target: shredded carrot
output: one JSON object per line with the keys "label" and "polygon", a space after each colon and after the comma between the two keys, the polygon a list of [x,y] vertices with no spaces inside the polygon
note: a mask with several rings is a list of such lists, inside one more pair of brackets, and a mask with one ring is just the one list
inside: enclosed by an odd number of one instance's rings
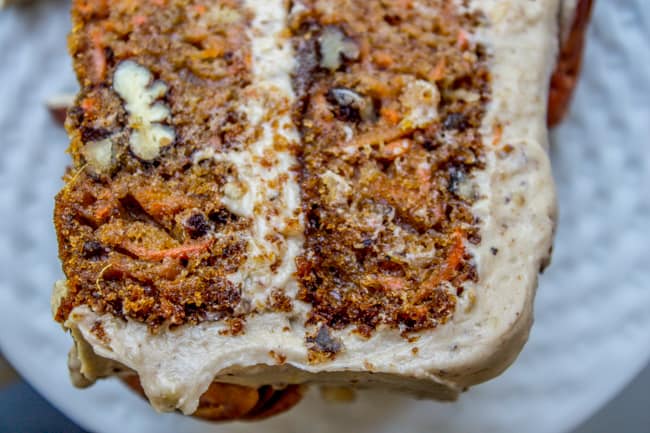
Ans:
{"label": "shredded carrot", "polygon": [[383,119],[388,123],[392,125],[394,125],[398,124],[401,119],[401,117],[399,113],[395,110],[383,107],[380,110],[380,114]]}
{"label": "shredded carrot", "polygon": [[394,292],[404,291],[408,288],[407,282],[405,278],[399,277],[385,276],[381,276],[376,279],[377,283],[381,286],[382,289]]}
{"label": "shredded carrot", "polygon": [[205,5],[200,4],[194,6],[194,9],[197,14],[201,15],[205,13],[206,13],[207,9]]}
{"label": "shredded carrot", "polygon": [[349,144],[353,146],[360,147],[368,145],[372,146],[382,143],[387,143],[405,136],[412,130],[406,129],[399,126],[391,126],[393,127],[382,128],[378,128],[357,137]]}
{"label": "shredded carrot", "polygon": [[220,56],[220,51],[214,48],[207,48],[207,49],[200,51],[194,55],[192,56],[199,60],[214,59]]}
{"label": "shredded carrot", "polygon": [[196,203],[188,196],[181,193],[174,193],[165,189],[158,189],[154,187],[149,188],[145,187],[136,187],[131,190],[133,196],[146,212],[155,218],[161,218],[166,215],[175,213],[182,209],[192,208]]}
{"label": "shredded carrot", "polygon": [[411,145],[411,140],[407,139],[399,139],[386,144],[381,150],[381,158],[389,160],[393,160],[406,153],[410,149]]}
{"label": "shredded carrot", "polygon": [[494,138],[492,144],[497,147],[500,143],[502,139],[503,132],[503,128],[501,124],[496,124],[494,128]]}
{"label": "shredded carrot", "polygon": [[463,239],[463,231],[459,228],[454,229],[454,242],[451,246],[450,250],[448,253],[446,261],[438,272],[434,272],[429,278],[422,283],[421,288],[426,291],[434,289],[442,282],[451,280],[454,276],[455,270],[462,260],[464,252]]}
{"label": "shredded carrot", "polygon": [[81,108],[86,112],[93,112],[97,105],[97,100],[92,97],[85,97],[81,102]]}
{"label": "shredded carrot", "polygon": [[443,58],[439,60],[429,75],[429,79],[432,81],[438,81],[442,80],[445,76],[446,68],[446,58],[443,57]]}
{"label": "shredded carrot", "polygon": [[101,29],[96,27],[91,30],[90,35],[91,42],[93,47],[91,53],[92,64],[91,77],[94,83],[99,83],[103,81],[106,73],[107,63],[106,56],[104,51],[103,32]]}
{"label": "shredded carrot", "polygon": [[142,259],[152,261],[158,261],[167,257],[174,258],[187,258],[190,256],[196,255],[208,249],[214,241],[213,239],[209,239],[202,242],[199,242],[182,245],[178,247],[161,250],[149,250],[136,246],[130,246],[129,250]]}
{"label": "shredded carrot", "polygon": [[106,204],[95,211],[94,215],[96,220],[98,221],[102,221],[106,219],[109,216],[112,209],[112,205],[110,204]]}
{"label": "shredded carrot", "polygon": [[458,33],[458,40],[457,38],[458,47],[463,50],[467,49],[469,46],[469,36],[467,32],[463,29],[460,29]]}
{"label": "shredded carrot", "polygon": [[379,52],[374,53],[373,58],[376,64],[381,68],[387,68],[393,65],[394,61],[393,57],[388,53],[384,51],[379,51]]}
{"label": "shredded carrot", "polygon": [[464,239],[463,232],[459,227],[454,230],[454,235],[455,239],[451,250],[449,253],[448,258],[446,264],[446,279],[449,279],[453,277],[453,273],[461,262],[464,254],[463,237]]}
{"label": "shredded carrot", "polygon": [[132,20],[133,24],[136,26],[140,26],[146,23],[148,19],[147,18],[146,16],[142,15],[135,15]]}

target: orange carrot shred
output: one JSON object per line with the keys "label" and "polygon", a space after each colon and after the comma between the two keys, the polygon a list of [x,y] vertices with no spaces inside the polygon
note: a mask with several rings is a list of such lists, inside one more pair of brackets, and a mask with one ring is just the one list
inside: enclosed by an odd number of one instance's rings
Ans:
{"label": "orange carrot shred", "polygon": [[158,261],[167,257],[174,258],[187,258],[190,256],[198,254],[208,249],[214,241],[213,239],[208,239],[206,241],[182,245],[178,247],[161,250],[147,250],[147,249],[135,246],[128,248],[130,250],[141,259],[153,261]]}
{"label": "orange carrot shred", "polygon": [[103,34],[102,30],[98,28],[94,28],[90,33],[91,42],[93,46],[91,53],[92,67],[92,72],[91,76],[94,83],[99,83],[104,80],[107,64],[106,56],[104,51],[103,40]]}
{"label": "orange carrot shred", "polygon": [[91,97],[86,97],[81,101],[80,105],[83,110],[90,116],[92,116],[97,107],[97,102],[98,102],[95,98]]}
{"label": "orange carrot shred", "polygon": [[446,67],[446,58],[443,58],[438,61],[436,65],[433,69],[429,77],[431,81],[439,81],[443,79],[445,75]]}
{"label": "orange carrot shred", "polygon": [[497,124],[494,128],[494,138],[492,144],[497,147],[500,143],[502,139],[503,132],[503,128],[501,124]]}
{"label": "orange carrot shred", "polygon": [[428,279],[423,282],[421,287],[425,289],[433,289],[443,282],[451,280],[454,276],[455,270],[462,260],[464,252],[463,239],[463,231],[459,228],[454,229],[454,242],[451,247],[446,261],[442,267],[438,272],[434,272]]}
{"label": "orange carrot shred", "polygon": [[387,68],[391,66],[394,62],[394,61],[391,55],[386,52],[381,51],[376,53],[375,53],[373,57],[376,64],[381,68]]}
{"label": "orange carrot shred", "polygon": [[463,29],[460,29],[458,33],[458,45],[460,49],[464,50],[468,48],[469,46],[469,36],[467,32]]}
{"label": "orange carrot shred", "polygon": [[395,125],[400,122],[400,117],[399,113],[395,110],[387,108],[382,107],[380,110],[380,114],[382,118],[386,120],[389,124],[394,125]]}
{"label": "orange carrot shred", "polygon": [[142,15],[135,15],[132,20],[133,24],[137,26],[140,26],[146,23],[147,21],[147,17]]}
{"label": "orange carrot shred", "polygon": [[109,204],[106,205],[101,207],[95,211],[95,217],[97,221],[102,221],[107,217],[108,217],[112,208],[113,207]]}

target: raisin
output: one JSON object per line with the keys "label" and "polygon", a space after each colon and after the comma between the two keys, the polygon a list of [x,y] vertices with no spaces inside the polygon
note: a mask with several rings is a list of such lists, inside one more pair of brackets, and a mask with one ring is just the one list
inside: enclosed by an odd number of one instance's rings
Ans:
{"label": "raisin", "polygon": [[106,138],[111,135],[111,131],[107,129],[103,128],[81,127],[81,133],[82,141],[85,143],[102,140]]}
{"label": "raisin", "polygon": [[386,23],[392,26],[396,26],[400,24],[402,20],[400,16],[392,14],[388,14],[383,16],[383,18]]}
{"label": "raisin", "polygon": [[98,260],[104,258],[107,252],[108,252],[106,248],[100,243],[96,241],[86,241],[83,245],[82,250],[84,258],[92,260]]}
{"label": "raisin", "polygon": [[204,214],[197,213],[190,216],[185,222],[185,226],[189,234],[192,239],[196,239],[205,236],[211,228],[211,226],[203,215]]}
{"label": "raisin", "polygon": [[234,222],[239,218],[234,214],[233,214],[224,208],[219,209],[219,210],[209,213],[208,218],[213,222],[219,226],[225,225],[229,222]]}
{"label": "raisin", "polygon": [[466,118],[463,114],[459,113],[451,113],[443,120],[443,128],[447,130],[457,130],[462,131],[468,127],[468,123]]}

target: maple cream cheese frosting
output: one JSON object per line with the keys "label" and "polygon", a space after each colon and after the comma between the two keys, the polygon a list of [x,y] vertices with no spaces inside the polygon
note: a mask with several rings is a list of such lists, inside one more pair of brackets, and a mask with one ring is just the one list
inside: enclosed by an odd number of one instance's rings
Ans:
{"label": "maple cream cheese frosting", "polygon": [[514,360],[528,337],[538,273],[548,264],[555,220],[555,196],[547,150],[546,101],[558,43],[560,0],[510,0],[371,2],[251,0],[103,4],[78,0],[73,3],[74,28],[70,43],[82,89],[67,119],[73,163],[56,203],[55,220],[66,281],[57,283],[53,296],[53,314],[76,339],[70,365],[79,386],[115,374],[136,374],[149,401],[157,410],[195,413],[202,395],[214,381],[253,387],[307,383],[392,389],[449,401],[467,387],[497,376]]}

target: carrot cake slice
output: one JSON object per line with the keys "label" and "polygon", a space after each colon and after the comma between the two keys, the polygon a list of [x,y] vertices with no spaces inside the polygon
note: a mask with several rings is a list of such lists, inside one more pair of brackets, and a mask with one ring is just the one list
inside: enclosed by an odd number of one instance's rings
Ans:
{"label": "carrot cake slice", "polygon": [[528,336],[538,272],[549,262],[555,218],[554,190],[547,150],[547,98],[550,75],[558,50],[560,0],[526,1],[362,0],[150,0],[74,0],[70,48],[81,89],[67,116],[72,162],[56,200],[55,221],[65,280],[56,284],[52,302],[55,317],[76,340],[69,360],[74,382],[83,387],[102,377],[120,375],[161,411],[177,410],[211,419],[258,419],[289,408],[299,401],[303,384],[393,389],[429,398],[453,400],[461,390],[498,375],[514,360]]}

